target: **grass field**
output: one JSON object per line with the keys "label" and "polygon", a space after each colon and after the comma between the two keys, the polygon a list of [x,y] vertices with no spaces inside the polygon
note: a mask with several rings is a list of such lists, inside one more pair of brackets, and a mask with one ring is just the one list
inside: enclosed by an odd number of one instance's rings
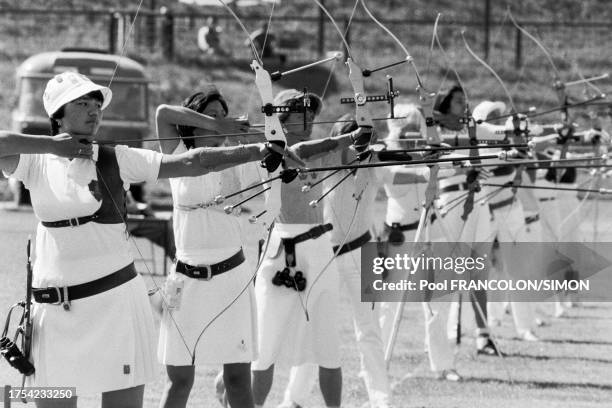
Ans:
{"label": "grass field", "polygon": [[[457,368],[464,377],[464,382],[453,383],[437,380],[429,370],[427,358],[423,351],[424,326],[420,304],[407,304],[396,350],[390,369],[390,375],[394,385],[393,400],[396,407],[438,407],[443,408],[466,407],[494,407],[498,408],[533,407],[609,408],[612,400],[612,303],[587,303],[578,308],[570,309],[567,318],[555,318],[551,316],[553,309],[552,303],[542,303],[537,311],[547,324],[536,331],[543,341],[536,343],[518,341],[510,317],[506,316],[501,327],[495,328],[495,334],[503,351],[508,355],[503,359],[475,355],[473,317],[468,306],[464,307],[463,321],[464,333],[461,346],[456,350]],[[35,219],[31,212],[0,211],[0,251],[3,262],[0,277],[3,289],[0,293],[0,304],[3,309],[22,297],[25,279],[25,243],[28,235],[35,231]],[[341,326],[343,375],[343,407],[364,407],[367,400],[365,389],[359,375],[359,363],[347,298],[343,297]],[[216,407],[217,403],[214,398],[212,383],[218,368],[199,368],[188,407]],[[280,401],[286,381],[287,369],[279,368],[267,406],[273,407]],[[163,387],[163,371],[160,366],[160,378],[146,388],[145,407],[156,407]],[[0,384],[20,385],[20,377],[3,361],[0,365]],[[150,258],[151,247],[145,240],[137,239],[135,245],[145,258]],[[98,398],[85,396],[80,399],[80,407],[99,407]],[[319,393],[314,392],[308,407],[322,407],[323,403]],[[604,202],[600,216],[603,223],[612,213]],[[254,245],[251,241],[247,247],[251,261],[254,254]],[[601,241],[612,241],[611,233],[601,234]],[[140,260],[136,267],[142,271],[146,269]],[[378,202],[378,215],[382,214],[382,203]],[[145,281],[152,286],[153,278],[145,277]],[[161,251],[154,253],[159,264]]]}

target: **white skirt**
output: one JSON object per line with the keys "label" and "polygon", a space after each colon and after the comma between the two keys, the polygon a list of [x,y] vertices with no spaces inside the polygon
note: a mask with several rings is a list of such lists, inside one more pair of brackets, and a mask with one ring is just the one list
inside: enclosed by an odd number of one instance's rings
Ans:
{"label": "white skirt", "polygon": [[162,318],[158,348],[158,358],[161,363],[167,365],[183,366],[192,364],[192,357],[195,349],[195,365],[214,365],[236,363],[247,363],[253,361],[256,356],[256,308],[253,285],[250,281],[254,272],[246,261],[228,272],[215,276],[209,281],[193,279],[173,271],[167,279],[183,281],[182,295],[179,308],[169,312],[165,307]]}
{"label": "white skirt", "polygon": [[[276,224],[257,276],[255,291],[257,298],[259,359],[253,363],[252,368],[256,370],[265,370],[275,363],[283,363],[294,366],[306,363],[312,363],[328,368],[340,368],[338,322],[339,304],[339,277],[334,261],[323,271],[324,267],[333,257],[329,233],[324,234],[318,238],[305,241],[296,245],[296,270],[302,271],[307,281],[305,290],[301,292],[282,286],[273,285],[272,280],[278,270],[282,270],[285,266],[284,252],[279,246],[281,237],[293,237],[308,230],[314,226],[309,224]],[[307,321],[305,308],[310,316]]]}
{"label": "white skirt", "polygon": [[28,378],[28,386],[45,387],[76,387],[77,395],[106,392],[134,387],[155,380],[159,369],[155,361],[155,343],[156,333],[146,287],[140,275],[117,287],[97,295],[72,301],[69,310],[65,311],[61,305],[42,304],[34,303],[33,314],[33,331],[32,358],[36,371],[34,375]]}

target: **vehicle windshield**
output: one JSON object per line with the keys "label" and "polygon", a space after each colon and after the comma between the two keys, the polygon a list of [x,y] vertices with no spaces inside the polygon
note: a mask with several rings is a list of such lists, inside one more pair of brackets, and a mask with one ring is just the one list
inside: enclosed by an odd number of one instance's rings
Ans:
{"label": "vehicle windshield", "polygon": [[[147,121],[146,108],[146,84],[142,83],[133,83],[114,81],[111,86],[112,94],[112,100],[109,106],[105,109],[103,118],[108,120],[131,121]],[[21,113],[27,116],[46,116],[43,105],[42,98],[45,87],[49,79],[39,78],[22,78],[19,96],[18,108]]]}

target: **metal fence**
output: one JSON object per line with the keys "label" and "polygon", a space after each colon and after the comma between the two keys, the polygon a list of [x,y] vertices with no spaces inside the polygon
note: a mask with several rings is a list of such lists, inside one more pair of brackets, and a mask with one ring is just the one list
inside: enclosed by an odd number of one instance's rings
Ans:
{"label": "metal fence", "polygon": [[[206,56],[212,63],[220,59],[252,59],[251,51],[245,44],[245,34],[230,15],[192,14],[173,14],[165,12],[140,11],[136,19],[134,10],[103,11],[24,9],[0,9],[0,52],[7,58],[21,60],[32,54],[67,47],[87,47],[119,52],[124,50],[131,55],[138,55],[147,60],[161,59],[178,61],[203,57],[197,45],[197,33],[212,15],[219,21],[221,45],[228,55],[222,57],[212,55]],[[472,48],[492,61],[502,61],[510,67],[519,68],[530,56],[537,53],[532,42],[528,41],[507,21],[444,21],[438,31],[449,50],[462,47],[459,31],[465,28]],[[339,35],[328,20],[317,17],[292,17],[285,16],[272,19],[271,31],[277,39],[278,51],[294,61],[311,61],[328,51],[343,49]],[[565,57],[568,49],[574,54],[572,58],[610,57],[602,55],[594,55],[594,50],[605,50],[612,39],[612,22],[548,22],[522,21],[523,26],[542,39],[556,56]],[[397,52],[397,47],[371,20],[355,19],[351,24],[347,36],[354,51],[360,56]],[[433,20],[389,20],[384,23],[401,38],[415,57],[426,57],[429,51]],[[264,17],[242,17],[247,29],[253,31],[267,21]],[[349,22],[340,18],[339,23],[344,31]]]}

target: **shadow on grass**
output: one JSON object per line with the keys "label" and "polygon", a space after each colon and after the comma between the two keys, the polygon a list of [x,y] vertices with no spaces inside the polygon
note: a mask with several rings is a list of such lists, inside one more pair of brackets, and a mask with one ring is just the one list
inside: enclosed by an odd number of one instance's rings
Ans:
{"label": "shadow on grass", "polygon": [[512,381],[495,378],[464,377],[463,382],[466,383],[495,384],[504,385],[514,385],[512,386],[521,385],[531,388],[542,389],[562,389],[571,388],[594,389],[605,391],[612,391],[612,384],[584,383],[561,382],[547,381],[530,381],[518,380]]}
{"label": "shadow on grass", "polygon": [[[548,343],[553,344],[564,344],[587,345],[612,346],[612,342],[596,340],[587,340],[565,339],[550,339],[540,338],[540,341],[537,343],[544,344]],[[512,341],[522,341],[519,337],[503,337],[497,336],[497,340]]]}
{"label": "shadow on grass", "polygon": [[591,362],[607,364],[612,364],[612,360],[608,359],[590,358],[586,357],[572,356],[556,356],[536,355],[520,353],[505,353],[503,357],[512,358],[523,358],[532,359],[538,361],[561,360],[570,360]]}
{"label": "shadow on grass", "polygon": [[567,316],[563,316],[562,319],[579,320],[612,320],[612,317],[597,316],[581,315],[576,315],[572,316],[571,315]]}

